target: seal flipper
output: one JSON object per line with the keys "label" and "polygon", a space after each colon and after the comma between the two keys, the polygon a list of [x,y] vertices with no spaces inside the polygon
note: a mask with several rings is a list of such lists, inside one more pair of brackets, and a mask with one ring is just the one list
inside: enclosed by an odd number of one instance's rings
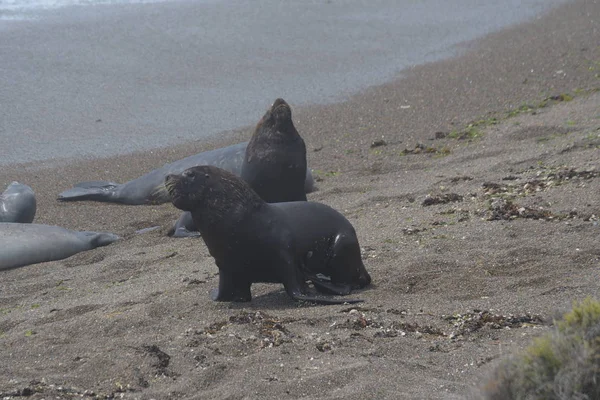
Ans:
{"label": "seal flipper", "polygon": [[351,304],[360,303],[364,301],[360,299],[336,299],[328,297],[320,296],[310,296],[302,294],[289,294],[294,300],[301,301],[313,302],[319,304],[329,305],[342,304]]}
{"label": "seal flipper", "polygon": [[311,281],[317,291],[327,294],[338,295],[342,295],[342,296],[350,294],[351,290],[351,286],[346,284],[335,284],[317,277],[308,277]]}
{"label": "seal flipper", "polygon": [[74,188],[96,188],[111,187],[109,186],[115,187],[119,185],[120,184],[108,181],[84,181],[86,182],[81,182],[74,185]]}
{"label": "seal flipper", "polygon": [[170,232],[169,230],[169,236],[176,238],[197,237],[201,237],[201,233],[197,231],[191,231],[187,229],[184,227],[180,227],[180,228],[175,229],[173,228]]}
{"label": "seal flipper", "polygon": [[82,182],[77,184],[72,188],[62,192],[58,195],[58,199],[64,201],[90,200],[101,201],[115,201],[115,197],[117,194],[117,190],[121,185],[113,182],[103,181],[89,181],[87,182]]}
{"label": "seal flipper", "polygon": [[190,237],[197,237],[201,236],[201,235],[196,226],[189,211],[184,211],[169,232],[168,235],[169,236],[177,238]]}
{"label": "seal flipper", "polygon": [[311,281],[318,292],[326,294],[339,295],[347,295],[351,293],[352,287],[351,285],[338,283],[332,283],[330,278],[322,275],[323,274],[313,274],[310,270],[306,265],[306,263],[302,263],[302,270],[305,276],[305,279]]}
{"label": "seal flipper", "polygon": [[[286,291],[291,298],[297,301],[304,301],[328,305],[349,303],[350,304],[364,302],[360,299],[337,299],[325,296],[311,295],[306,295],[307,287],[305,280],[305,276],[295,264],[288,261],[282,270],[282,282]],[[324,281],[320,279],[314,279],[324,285]],[[331,288],[340,287],[337,285],[331,284]]]}
{"label": "seal flipper", "polygon": [[234,276],[231,272],[219,267],[219,289],[211,289],[210,296],[213,301],[226,301],[247,302],[251,301],[251,293],[250,289],[251,283],[242,278]]}

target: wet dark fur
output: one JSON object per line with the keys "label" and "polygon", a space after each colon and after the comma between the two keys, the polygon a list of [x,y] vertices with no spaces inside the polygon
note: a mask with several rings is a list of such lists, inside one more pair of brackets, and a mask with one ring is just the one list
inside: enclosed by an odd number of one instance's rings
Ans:
{"label": "wet dark fur", "polygon": [[[327,206],[318,203],[302,202],[267,204],[242,180],[229,172],[210,166],[201,166],[187,169],[182,175],[168,175],[165,182],[176,208],[191,212],[193,219],[220,271],[219,289],[212,296],[214,300],[227,301],[251,301],[250,285],[255,282],[281,282],[290,296],[296,300],[303,300],[326,304],[336,304],[361,301],[340,299],[308,294],[306,280],[310,280],[323,291],[334,294],[348,294],[351,287],[363,287],[369,284],[371,279],[363,265],[354,229],[342,215]],[[314,218],[309,225],[298,227],[308,214]],[[331,275],[331,283],[318,277],[319,273]]]}
{"label": "wet dark fur", "polygon": [[307,200],[304,185],[307,165],[305,143],[298,133],[293,123],[291,108],[283,99],[278,98],[258,123],[254,133],[247,147],[242,168],[241,176],[254,190],[262,199],[269,203]]}

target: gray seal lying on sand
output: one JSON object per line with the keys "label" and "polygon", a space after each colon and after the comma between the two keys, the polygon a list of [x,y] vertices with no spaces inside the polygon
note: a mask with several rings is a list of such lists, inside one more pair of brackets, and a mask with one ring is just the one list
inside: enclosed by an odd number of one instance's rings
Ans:
{"label": "gray seal lying on sand", "polygon": [[66,258],[80,252],[93,249],[97,247],[105,246],[118,240],[119,236],[109,233],[104,233],[84,231],[74,231],[56,226],[35,224],[9,223],[0,223],[0,271],[24,266],[36,263],[58,260]]}
{"label": "gray seal lying on sand", "polygon": [[[270,203],[297,201],[306,201],[305,180],[307,167],[305,143],[293,124],[291,107],[282,99],[278,98],[266,112],[258,123],[246,149],[240,175],[263,200]],[[173,237],[186,237],[199,235],[189,212],[184,212],[176,223],[171,232]]]}
{"label": "gray seal lying on sand", "polygon": [[[348,300],[308,294],[307,280],[311,280],[315,286],[322,291],[334,294],[348,294],[353,287],[364,287],[370,283],[371,279],[362,262],[358,240],[354,228],[344,216],[324,204],[309,202],[266,203],[240,178],[224,170],[211,166],[201,166],[188,169],[180,175],[169,175],[164,183],[171,196],[174,206],[185,211],[189,211],[219,269],[219,289],[212,292],[212,299],[219,301],[251,301],[251,284],[255,282],[282,282],[287,292],[294,300],[302,300],[325,304],[355,303],[362,300]],[[329,282],[318,275],[331,277]]]}
{"label": "gray seal lying on sand", "polygon": [[0,222],[32,223],[36,213],[36,199],[33,190],[28,186],[14,181],[7,188],[0,196]]}
{"label": "gray seal lying on sand", "polygon": [[[168,194],[164,189],[164,180],[167,175],[180,173],[190,167],[201,165],[213,165],[229,171],[237,175],[241,175],[241,169],[245,154],[246,147],[249,142],[243,142],[237,144],[201,153],[167,164],[140,177],[122,184],[105,181],[91,181],[78,183],[74,187],[59,194],[58,199],[64,201],[77,201],[88,200],[136,205],[165,203],[170,201]],[[305,173],[305,189],[307,193],[314,191],[314,181],[311,172],[307,169]]]}

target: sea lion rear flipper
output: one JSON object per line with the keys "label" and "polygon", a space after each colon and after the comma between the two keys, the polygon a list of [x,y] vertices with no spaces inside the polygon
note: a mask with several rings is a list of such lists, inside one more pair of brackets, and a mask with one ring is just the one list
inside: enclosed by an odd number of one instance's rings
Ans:
{"label": "sea lion rear flipper", "polygon": [[90,200],[103,201],[110,201],[115,196],[117,187],[120,185],[114,182],[102,181],[90,181],[86,182],[82,182],[77,184],[72,188],[62,192],[58,195],[58,199],[64,201]]}
{"label": "sea lion rear flipper", "polygon": [[314,286],[319,292],[328,294],[337,295],[346,295],[350,294],[351,290],[351,286],[346,284],[335,284],[328,281],[316,278],[310,278],[310,279]]}
{"label": "sea lion rear flipper", "polygon": [[[328,305],[350,303],[348,304],[363,302],[363,300],[357,299],[339,299],[323,296],[305,294],[307,290],[307,286],[305,280],[305,276],[301,271],[294,263],[287,261],[283,269],[282,280],[285,289],[289,296],[298,301],[305,301]],[[327,285],[324,280],[316,279],[312,282],[318,281],[322,286],[322,289],[326,287],[333,290],[341,288],[338,285],[334,284]]]}

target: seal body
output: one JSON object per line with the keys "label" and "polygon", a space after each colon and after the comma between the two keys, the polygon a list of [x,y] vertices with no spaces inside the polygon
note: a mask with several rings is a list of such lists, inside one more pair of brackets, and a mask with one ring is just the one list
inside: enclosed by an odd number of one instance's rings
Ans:
{"label": "seal body", "polygon": [[36,200],[34,192],[29,186],[16,182],[12,182],[0,196],[0,222],[32,223],[36,213]]}
{"label": "seal body", "polygon": [[66,258],[80,252],[107,245],[116,241],[119,237],[111,233],[104,233],[84,231],[74,231],[56,226],[36,224],[6,223],[0,223],[0,271],[24,266],[36,263],[58,260]]}
{"label": "seal body", "polygon": [[283,99],[278,98],[258,123],[246,149],[241,172],[241,176],[262,199],[269,203],[307,200],[304,185],[306,171],[307,167],[305,143],[293,125],[291,108]]}
{"label": "seal body", "polygon": [[[165,165],[138,178],[122,184],[106,181],[91,181],[78,183],[74,187],[59,194],[58,199],[64,201],[77,201],[88,200],[126,204],[131,205],[154,204],[167,203],[170,199],[164,188],[164,178],[170,174],[177,174],[191,167],[201,165],[213,165],[229,171],[237,175],[241,174],[243,160],[248,142],[243,142],[237,144],[197,154]],[[304,180],[305,190],[311,192],[314,186],[314,181],[310,170],[305,170]]]}
{"label": "seal body", "polygon": [[[281,219],[284,224],[290,227],[294,235],[296,251],[302,259],[304,273],[313,283],[318,290],[335,294],[348,294],[352,288],[361,288],[371,283],[371,278],[362,261],[358,239],[354,227],[342,214],[327,205],[315,202],[289,202],[272,204],[270,208],[280,210]],[[343,284],[345,288],[336,290],[326,284],[331,283],[339,286]],[[323,277],[329,278],[327,283]]]}
{"label": "seal body", "polygon": [[180,175],[171,175],[166,178],[166,186],[176,207],[189,212],[219,269],[219,289],[213,292],[212,299],[222,301],[251,301],[250,287],[253,282],[282,282],[287,292],[294,300],[303,300],[326,304],[335,304],[360,301],[309,295],[306,281],[310,279],[318,290],[333,294],[349,294],[351,287],[363,287],[372,282],[361,260],[359,244],[353,227],[340,213],[325,205],[312,202],[296,202],[269,204],[262,200],[244,181],[228,172],[211,166],[202,166],[189,169]]}

